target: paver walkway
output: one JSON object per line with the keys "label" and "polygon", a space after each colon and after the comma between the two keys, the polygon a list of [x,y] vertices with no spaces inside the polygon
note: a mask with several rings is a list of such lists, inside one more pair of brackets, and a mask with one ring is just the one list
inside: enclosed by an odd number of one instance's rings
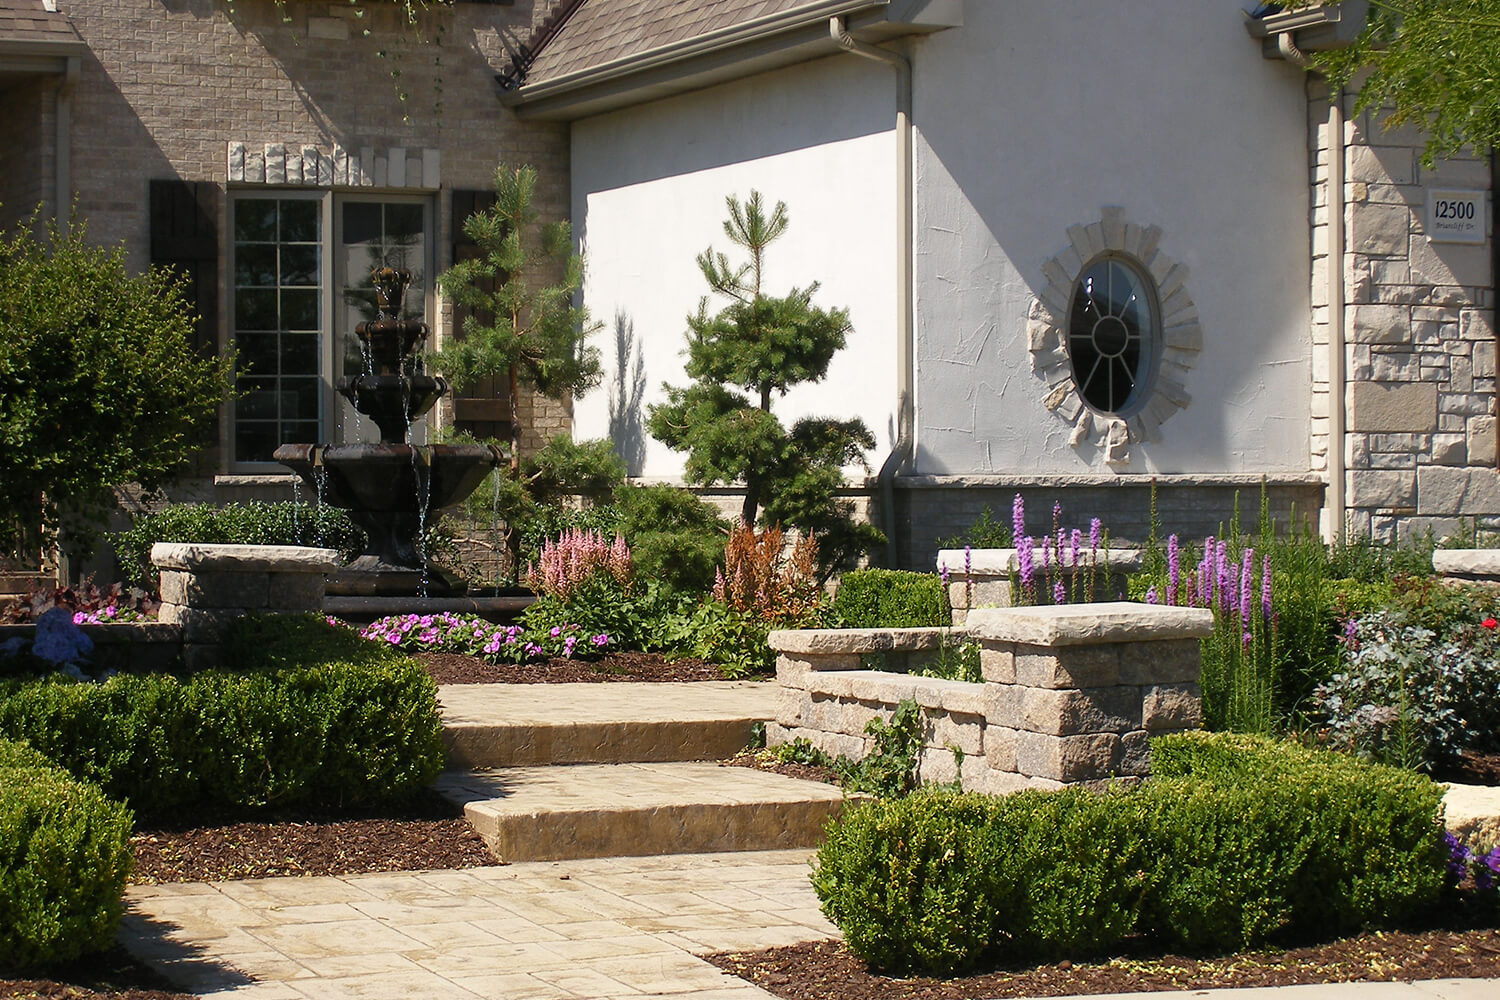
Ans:
{"label": "paver walkway", "polygon": [[771,995],[717,969],[697,956],[718,951],[759,948],[836,936],[836,929],[822,917],[807,878],[809,850],[524,863],[458,871],[359,875],[340,878],[289,878],[131,888],[120,941],[186,989],[243,1000],[441,1000],[482,997],[497,1000],[620,1000],[662,995],[683,1000],[764,1000]]}

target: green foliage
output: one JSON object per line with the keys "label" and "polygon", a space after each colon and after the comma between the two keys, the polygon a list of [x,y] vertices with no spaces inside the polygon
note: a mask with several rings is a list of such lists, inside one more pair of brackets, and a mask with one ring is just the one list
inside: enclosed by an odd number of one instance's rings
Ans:
{"label": "green foliage", "polygon": [[304,545],[337,549],[345,559],[352,559],[366,547],[365,533],[353,523],[346,511],[326,505],[254,502],[219,506],[208,504],[173,504],[136,518],[130,528],[111,537],[122,573],[129,581],[155,589],[158,575],[150,560],[150,549],[155,542],[290,545]]}
{"label": "green foliage", "polygon": [[958,549],[966,547],[977,549],[1012,547],[1011,527],[995,519],[992,510],[986,507],[964,535],[941,538],[936,542],[939,549]]}
{"label": "green foliage", "polygon": [[787,230],[786,205],[780,202],[767,214],[760,193],[752,191],[747,203],[729,196],[725,233],[750,259],[737,267],[710,247],[696,259],[711,290],[732,300],[727,307],[710,316],[707,297],[688,321],[686,373],[694,382],[686,387],[664,386],[667,402],[649,407],[647,425],[652,435],[675,450],[688,452],[685,477],[694,484],[744,483],[746,492],[741,518],[748,525],[762,523],[797,528],[818,538],[824,577],[884,540],[876,528],[855,521],[852,502],[837,495],[844,485],[843,467],[865,464],[864,453],[876,444],[873,436],[861,421],[805,417],[788,429],[772,412],[773,395],[784,395],[791,386],[823,381],[834,354],[844,347],[850,329],[846,309],[823,310],[811,304],[818,285],[792,289],[783,297],[765,295],[762,285],[765,250]]}
{"label": "green foliage", "polygon": [[889,723],[878,717],[870,719],[864,731],[872,739],[868,755],[856,762],[840,762],[841,782],[849,791],[870,793],[882,798],[902,797],[917,789],[920,783],[917,772],[922,745],[922,714],[915,701],[907,699],[897,703]]}
{"label": "green foliage", "polygon": [[944,626],[951,624],[951,616],[941,579],[932,574],[880,569],[864,569],[847,572],[841,577],[832,610],[846,628],[882,628]]}
{"label": "green foliage", "polygon": [[1430,167],[1437,157],[1460,153],[1470,147],[1481,151],[1500,143],[1500,100],[1496,85],[1500,75],[1500,4],[1494,0],[1384,0],[1370,4],[1367,27],[1350,48],[1314,55],[1314,63],[1327,73],[1333,86],[1344,87],[1362,72],[1356,111],[1383,114],[1385,128],[1412,124],[1428,135],[1423,160]]}
{"label": "green foliage", "polygon": [[1246,736],[1186,732],[1156,739],[1151,746],[1154,778],[1145,788],[1159,863],[1142,929],[1171,946],[1203,951],[1236,950],[1270,941],[1309,942],[1394,923],[1421,913],[1436,902],[1442,886],[1441,787],[1409,771],[1363,764],[1348,756]]}
{"label": "green foliage", "polygon": [[664,485],[618,488],[614,494],[615,526],[630,546],[637,572],[641,578],[657,581],[671,592],[703,594],[712,586],[716,568],[723,559],[728,526],[713,507],[686,490]]}
{"label": "green foliage", "polygon": [[731,679],[774,673],[776,659],[767,642],[768,634],[777,627],[749,610],[734,609],[719,600],[707,600],[678,622],[670,637],[682,642],[700,658],[717,665],[723,677]]}
{"label": "green foliage", "polygon": [[[461,335],[432,359],[460,394],[487,377],[504,377],[509,385],[512,473],[519,473],[519,388],[524,387],[560,400],[584,392],[597,384],[601,374],[599,352],[585,341],[597,327],[575,298],[582,285],[583,260],[572,251],[571,227],[565,221],[538,225],[533,202],[538,173],[529,166],[512,167],[500,164],[494,174],[496,202],[492,208],[474,213],[464,222],[463,231],[480,249],[474,258],[457,263],[436,279],[439,287],[465,315]],[[563,276],[556,284],[540,283],[539,278],[556,270]]]}
{"label": "green foliage", "polygon": [[26,969],[63,965],[110,946],[123,911],[123,889],[131,867],[129,811],[90,786],[76,780],[40,754],[22,744],[0,739],[0,967]]}
{"label": "green foliage", "polygon": [[1036,961],[1106,950],[1132,931],[1161,947],[1213,952],[1265,944],[1315,941],[1367,927],[1387,926],[1422,913],[1436,901],[1444,880],[1439,788],[1418,775],[1360,764],[1351,758],[1248,737],[1184,733],[1153,742],[1154,778],[1136,790],[1024,792],[1002,798],[926,793],[854,806],[833,823],[815,864],[813,883],[824,910],[856,954],[883,970],[944,975],[1007,960]]}
{"label": "green foliage", "polygon": [[[208,670],[183,679],[167,675],[117,675],[98,685],[61,679],[0,681],[0,735],[26,739],[77,777],[98,785],[110,796],[127,800],[138,813],[162,814],[188,806],[258,807],[269,805],[366,805],[399,800],[418,791],[440,771],[443,760],[434,684],[417,663],[367,642],[351,648],[348,659],[319,659],[318,654],[349,642],[332,634],[344,631],[310,620],[284,628],[251,618],[231,643],[239,652],[236,669]],[[252,636],[263,643],[251,649],[239,644]]]}
{"label": "green foliage", "polygon": [[1134,832],[1140,810],[1131,797],[1070,790],[1054,793],[1024,792],[1002,798],[928,793],[858,805],[847,810],[830,828],[816,859],[812,881],[826,915],[839,927],[850,950],[877,968],[889,972],[949,975],[1015,958],[1031,961],[1102,951],[1131,931],[1145,891],[1146,846]]}
{"label": "green foliage", "polygon": [[83,222],[75,219],[66,231],[33,218],[0,237],[0,389],[0,548],[34,553],[64,525],[76,543],[87,547],[116,486],[137,482],[149,487],[163,481],[207,444],[216,410],[229,391],[233,359],[200,357],[192,348],[193,322],[180,279],[163,270],[137,275],[128,272],[124,247],[105,248],[89,244]]}

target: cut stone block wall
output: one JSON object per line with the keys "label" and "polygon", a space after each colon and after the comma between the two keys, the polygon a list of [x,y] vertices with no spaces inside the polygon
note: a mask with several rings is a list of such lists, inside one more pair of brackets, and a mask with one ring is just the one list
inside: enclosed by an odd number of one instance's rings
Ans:
{"label": "cut stone block wall", "polygon": [[[1017,603],[1011,582],[1014,576],[1019,587],[1020,560],[1018,549],[947,549],[938,551],[937,571],[945,576],[954,625],[963,625],[970,610],[984,607],[1012,607]],[[1068,554],[1060,561],[1038,549],[1031,554],[1036,576],[1033,586],[1041,596],[1040,603],[1051,603],[1053,586],[1060,581],[1068,593],[1070,603],[1083,603],[1080,588],[1092,588],[1087,600],[1106,601],[1125,593],[1127,575],[1140,569],[1141,555],[1137,550],[1101,550],[1091,554],[1085,547],[1075,560]]]}
{"label": "cut stone block wall", "polygon": [[[1119,779],[1138,780],[1148,774],[1147,740],[1157,734],[1198,728],[1200,713],[1198,640],[1212,633],[1212,614],[1206,610],[1119,603],[973,610],[964,629],[872,629],[777,631],[768,640],[777,654],[777,718],[767,726],[767,742],[773,746],[804,738],[829,754],[860,759],[872,749],[864,728],[876,717],[888,722],[902,700],[915,700],[921,712],[923,740],[918,772],[924,781],[959,781],[965,790],[1002,794],[1030,787],[1051,788]],[[966,638],[980,643],[984,682],[976,684],[862,669],[864,656],[885,652],[929,653]]]}
{"label": "cut stone block wall", "polygon": [[1432,556],[1433,569],[1446,580],[1467,583],[1484,583],[1500,585],[1500,549],[1435,549]]}
{"label": "cut stone block wall", "polygon": [[190,670],[213,665],[221,659],[224,634],[234,621],[250,613],[295,613],[321,610],[326,576],[341,564],[336,550],[285,546],[229,545],[185,543],[157,543],[152,547],[151,560],[161,572],[160,622],[181,626],[184,664]]}

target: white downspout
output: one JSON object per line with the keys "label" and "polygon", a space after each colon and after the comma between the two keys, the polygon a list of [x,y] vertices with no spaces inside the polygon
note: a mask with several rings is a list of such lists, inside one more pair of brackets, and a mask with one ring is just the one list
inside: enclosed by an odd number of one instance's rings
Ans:
{"label": "white downspout", "polygon": [[[1329,165],[1325,206],[1328,220],[1329,240],[1326,291],[1329,313],[1328,373],[1329,385],[1329,422],[1327,452],[1328,501],[1323,533],[1326,542],[1342,540],[1346,520],[1345,429],[1347,378],[1346,353],[1345,226],[1345,144],[1342,88],[1330,90],[1327,125],[1329,133]],[[1310,68],[1310,61],[1296,45],[1290,31],[1277,35],[1277,51],[1286,60],[1304,69]]]}
{"label": "white downspout", "polygon": [[915,453],[914,410],[914,366],[913,139],[911,121],[913,101],[913,76],[910,60],[900,54],[861,42],[849,35],[845,18],[835,16],[829,19],[829,33],[837,44],[848,52],[893,66],[897,77],[896,137],[897,143],[897,290],[897,440],[882,466],[878,477],[887,545],[887,565],[893,569],[899,564],[896,539],[893,478]]}

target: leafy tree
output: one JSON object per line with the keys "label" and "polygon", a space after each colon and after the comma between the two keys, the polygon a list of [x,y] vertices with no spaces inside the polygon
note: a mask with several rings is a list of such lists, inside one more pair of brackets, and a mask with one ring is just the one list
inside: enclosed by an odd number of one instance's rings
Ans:
{"label": "leafy tree", "polygon": [[1326,71],[1335,87],[1347,85],[1364,69],[1369,72],[1359,81],[1358,111],[1389,109],[1384,120],[1387,127],[1409,123],[1423,130],[1428,138],[1423,160],[1430,165],[1437,157],[1454,154],[1470,146],[1481,151],[1500,144],[1500,0],[1371,0],[1367,26],[1352,47],[1315,56],[1315,64]]}
{"label": "leafy tree", "polygon": [[864,464],[864,450],[875,446],[874,437],[861,421],[808,417],[786,428],[772,411],[772,401],[795,385],[823,381],[834,354],[845,346],[850,327],[846,309],[825,310],[811,305],[818,283],[774,297],[763,290],[765,249],[787,230],[786,204],[778,202],[768,215],[759,192],[752,191],[747,203],[727,197],[729,216],[723,227],[730,241],[747,251],[749,260],[737,266],[709,247],[696,261],[712,290],[732,301],[711,316],[706,296],[688,322],[685,373],[695,381],[686,387],[664,386],[668,402],[648,408],[649,433],[674,449],[687,452],[686,479],[694,484],[744,483],[745,495],[741,516],[745,524],[781,524],[817,536],[823,575],[884,540],[876,528],[854,521],[852,501],[837,499],[845,465]]}
{"label": "leafy tree", "polygon": [[[538,173],[529,166],[512,167],[502,164],[494,172],[495,206],[472,214],[464,223],[464,232],[480,249],[478,257],[458,263],[437,278],[438,287],[459,307],[468,310],[462,326],[463,336],[437,354],[433,361],[460,394],[485,377],[505,376],[509,387],[511,473],[515,479],[521,474],[518,404],[520,386],[560,400],[586,391],[599,383],[601,369],[598,349],[586,345],[586,338],[599,326],[590,322],[585,308],[574,303],[583,275],[583,259],[572,251],[571,230],[567,221],[536,226],[537,214],[532,205]],[[546,274],[560,273],[557,283],[545,283]]]}
{"label": "leafy tree", "polygon": [[233,358],[202,358],[191,349],[194,321],[179,278],[166,271],[130,274],[123,248],[88,244],[85,224],[75,219],[67,229],[34,218],[0,238],[0,491],[0,536],[11,551],[33,557],[66,526],[73,542],[85,550],[94,539],[113,488],[134,482],[149,488],[161,483],[208,443],[217,408],[230,391]]}

